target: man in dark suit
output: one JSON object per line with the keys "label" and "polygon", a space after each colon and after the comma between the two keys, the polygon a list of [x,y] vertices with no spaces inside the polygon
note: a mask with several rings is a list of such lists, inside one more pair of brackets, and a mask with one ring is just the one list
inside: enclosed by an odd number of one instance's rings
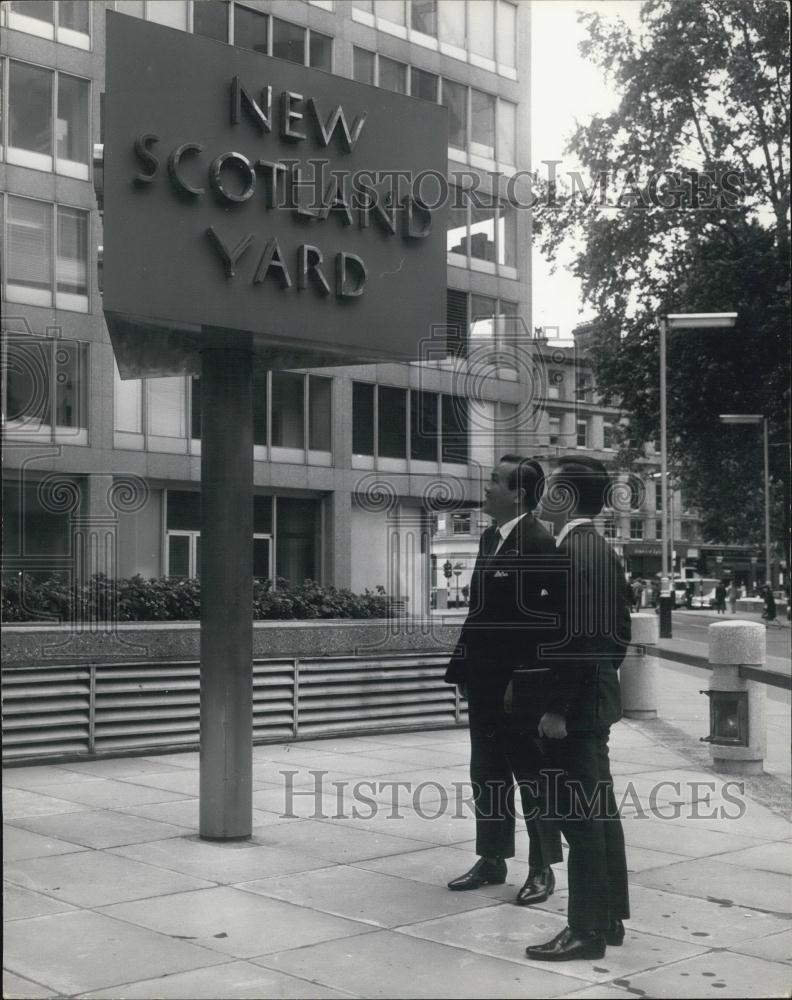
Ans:
{"label": "man in dark suit", "polygon": [[546,744],[548,803],[552,815],[556,816],[569,846],[568,869],[568,926],[550,942],[525,949],[529,958],[546,961],[601,958],[607,945],[622,945],[629,908],[624,837],[615,802],[608,755],[609,729],[621,716],[618,670],[630,639],[630,594],[621,562],[591,521],[602,509],[611,485],[603,463],[587,457],[574,456],[561,459],[547,486],[539,516],[555,524],[559,569],[567,583],[558,641],[542,650],[543,663],[551,667],[543,693],[544,709],[538,729]]}
{"label": "man in dark suit", "polygon": [[543,491],[544,475],[538,462],[515,455],[504,455],[490,476],[483,509],[496,522],[483,533],[471,584],[470,609],[444,679],[457,685],[468,700],[471,747],[470,775],[474,793],[477,863],[466,873],[448,883],[451,890],[462,891],[505,882],[507,871],[506,859],[515,856],[514,780],[518,782],[530,840],[528,877],[516,900],[521,906],[545,901],[553,891],[555,883],[551,865],[562,859],[560,835],[556,826],[530,814],[539,810],[535,791],[543,758],[536,728],[537,717],[530,721],[503,702],[515,668],[537,668],[537,646],[553,621],[553,602],[546,579],[556,557],[553,539],[531,514]]}

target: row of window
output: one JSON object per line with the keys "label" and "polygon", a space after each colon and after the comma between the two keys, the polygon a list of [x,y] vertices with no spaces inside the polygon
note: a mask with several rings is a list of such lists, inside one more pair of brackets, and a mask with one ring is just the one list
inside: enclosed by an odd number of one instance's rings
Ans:
{"label": "row of window", "polygon": [[378,28],[423,44],[435,39],[443,53],[461,58],[469,58],[475,64],[513,76],[516,66],[517,36],[517,6],[508,0],[353,0],[353,6],[370,17]]}
{"label": "row of window", "polygon": [[455,187],[451,187],[447,229],[447,251],[449,255],[449,263],[485,270],[494,270],[494,264],[517,269],[517,209],[507,202],[487,199],[491,204],[482,204],[480,200]]}
{"label": "row of window", "polygon": [[41,338],[5,333],[3,343],[2,417],[4,432],[30,441],[78,444],[87,444],[87,428],[88,344],[56,338]]}
{"label": "row of window", "polygon": [[357,81],[440,104],[448,108],[449,146],[455,151],[469,151],[471,155],[508,165],[516,164],[516,105],[493,95],[372,51],[355,46],[353,50],[353,78]]}
{"label": "row of window", "polygon": [[3,60],[0,64],[0,110],[3,106],[4,94],[8,93],[8,115],[3,114],[0,132],[0,154],[4,154],[8,163],[62,174],[88,181],[91,155],[91,84],[89,80],[43,67],[15,60]]}
{"label": "row of window", "polygon": [[6,235],[4,281],[4,295],[8,301],[81,312],[89,312],[88,262],[90,213],[77,208],[9,195],[5,201]]}
{"label": "row of window", "polygon": [[[273,448],[272,458],[303,463],[307,457],[314,463],[330,465],[332,416],[332,378],[288,372],[268,372],[256,370],[254,374],[253,397],[253,422],[254,448]],[[115,413],[116,440],[119,446],[183,451],[185,439],[201,441],[201,383],[199,378],[186,379],[181,377],[121,380],[116,370]]]}
{"label": "row of window", "polygon": [[12,0],[2,3],[0,9],[0,26],[16,30],[87,50],[90,46],[91,28],[91,0]]}

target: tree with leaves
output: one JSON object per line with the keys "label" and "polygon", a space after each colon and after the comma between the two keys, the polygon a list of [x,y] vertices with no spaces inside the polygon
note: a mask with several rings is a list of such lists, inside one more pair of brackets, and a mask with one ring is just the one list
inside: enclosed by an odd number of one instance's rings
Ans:
{"label": "tree with leaves", "polygon": [[563,177],[548,185],[534,215],[539,247],[552,261],[562,247],[573,247],[573,271],[580,280],[584,299],[597,313],[593,352],[599,387],[607,402],[619,403],[631,426],[619,456],[623,464],[634,466],[640,452],[634,442],[659,440],[659,318],[668,313],[737,311],[736,329],[668,333],[669,462],[688,500],[700,510],[706,541],[760,543],[763,531],[762,452],[756,427],[730,427],[720,424],[719,413],[761,413],[770,419],[774,509],[773,534],[789,561],[789,326],[790,322],[789,7],[778,0],[650,0],[642,5],[639,30],[595,13],[580,14],[589,34],[580,51],[612,81],[620,98],[615,110],[576,127],[567,147],[583,166],[582,177]]}

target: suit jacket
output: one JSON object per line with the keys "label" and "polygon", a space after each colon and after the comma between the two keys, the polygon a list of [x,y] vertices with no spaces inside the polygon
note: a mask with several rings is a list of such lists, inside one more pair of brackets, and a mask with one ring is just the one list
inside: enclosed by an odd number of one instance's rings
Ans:
{"label": "suit jacket", "polygon": [[621,561],[608,543],[590,523],[572,528],[558,549],[559,564],[565,592],[557,641],[545,649],[545,660],[551,669],[544,679],[544,710],[565,716],[568,731],[586,731],[610,725],[621,717],[621,708],[618,672],[631,636],[631,596]]}
{"label": "suit jacket", "polygon": [[515,668],[534,669],[539,667],[539,648],[554,632],[558,617],[557,606],[561,593],[550,585],[557,556],[553,537],[528,513],[520,520],[495,554],[486,555],[497,542],[497,530],[493,525],[483,533],[471,582],[469,611],[444,678],[449,683],[466,682],[471,709],[479,720],[488,719],[502,710],[504,690]]}

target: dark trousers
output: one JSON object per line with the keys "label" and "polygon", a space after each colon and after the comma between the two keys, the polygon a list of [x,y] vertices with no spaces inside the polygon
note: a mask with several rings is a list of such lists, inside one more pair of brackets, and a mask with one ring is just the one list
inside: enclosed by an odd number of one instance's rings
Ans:
{"label": "dark trousers", "polygon": [[592,732],[568,734],[563,740],[544,740],[548,770],[546,774],[550,812],[557,817],[562,832],[569,845],[568,866],[568,925],[576,931],[605,930],[611,920],[629,918],[629,904],[624,836],[615,801],[608,752],[609,726]]}
{"label": "dark trousers", "polygon": [[528,725],[502,713],[494,720],[477,722],[475,706],[471,706],[470,736],[471,740],[471,756],[470,773],[473,789],[476,821],[476,853],[483,857],[512,858],[515,852],[515,779],[520,790],[522,807],[529,836],[529,867],[544,868],[562,860],[560,833],[557,824],[542,817],[543,797],[539,793],[541,767],[546,766],[535,724]]}

